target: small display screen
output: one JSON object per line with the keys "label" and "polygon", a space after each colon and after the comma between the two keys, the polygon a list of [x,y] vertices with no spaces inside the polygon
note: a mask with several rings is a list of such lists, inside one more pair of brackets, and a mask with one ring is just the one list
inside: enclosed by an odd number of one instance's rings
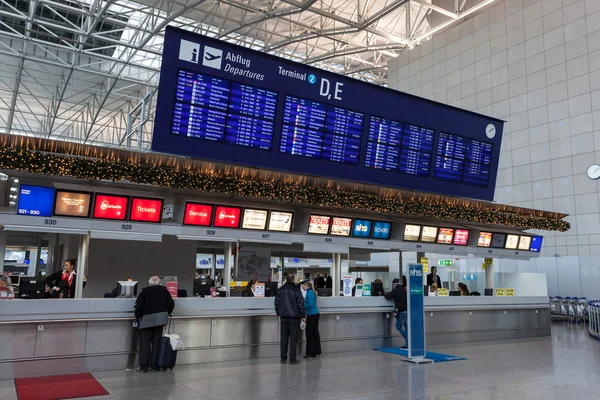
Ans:
{"label": "small display screen", "polygon": [[54,188],[49,187],[22,185],[20,187],[17,210],[17,214],[22,215],[26,215],[48,217],[52,216],[55,192]]}
{"label": "small display screen", "polygon": [[329,228],[331,220],[331,217],[329,216],[311,215],[310,218],[308,230],[308,233],[312,234],[327,235],[329,232]]}
{"label": "small display screen", "polygon": [[421,241],[424,242],[431,243],[435,243],[437,238],[437,234],[438,228],[436,227],[427,226],[423,226],[422,230]]}
{"label": "small display screen", "polygon": [[455,245],[466,246],[468,243],[470,231],[465,229],[456,229],[454,235],[454,240],[453,242]]}
{"label": "small display screen", "polygon": [[184,222],[183,220],[184,225],[205,226],[211,226],[212,221],[213,205],[202,204],[198,203],[194,203],[188,202],[185,209]]}
{"label": "small display screen", "polygon": [[448,228],[439,228],[438,235],[437,243],[442,244],[451,244],[452,242],[453,237],[454,233],[454,229]]}
{"label": "small display screen", "polygon": [[418,241],[420,236],[421,230],[421,226],[419,225],[406,224],[405,227],[403,236],[403,240],[406,241]]}
{"label": "small display screen", "polygon": [[257,230],[265,230],[266,228],[268,216],[268,210],[252,209],[245,209],[242,224],[242,229]]}
{"label": "small display screen", "polygon": [[498,233],[494,233],[492,238],[491,247],[496,248],[504,248],[505,243],[506,239],[506,234]]}
{"label": "small display screen", "polygon": [[370,238],[373,224],[372,220],[355,219],[353,225],[352,237],[365,238]]}
{"label": "small display screen", "polygon": [[532,238],[530,250],[532,252],[539,252],[542,250],[541,249],[543,238],[542,236],[533,236]]}
{"label": "small display screen", "polygon": [[519,235],[514,235],[508,234],[507,237],[505,247],[507,249],[517,249],[519,242]]}
{"label": "small display screen", "polygon": [[382,239],[386,240],[390,239],[391,235],[391,231],[392,223],[390,222],[380,221],[376,221],[374,224],[373,233],[372,237],[376,239]]}
{"label": "small display screen", "polygon": [[213,226],[216,227],[229,228],[233,228],[237,229],[240,225],[241,213],[241,208],[235,207],[217,206],[216,208],[214,222]]}
{"label": "small display screen", "polygon": [[72,217],[82,217],[87,218],[90,214],[90,207],[92,194],[83,192],[74,192],[59,190],[56,193],[56,197],[54,209],[54,215]]}
{"label": "small display screen", "polygon": [[129,199],[127,196],[120,196],[110,195],[96,194],[93,214],[93,218],[98,219],[118,220],[122,221],[126,219],[127,210]]}
{"label": "small display screen", "polygon": [[518,248],[520,250],[529,251],[530,249],[532,238],[531,236],[520,236]]}
{"label": "small display screen", "polygon": [[484,247],[488,248],[491,246],[492,240],[492,233],[490,232],[480,232],[479,235],[478,243],[478,247]]}
{"label": "small display screen", "polygon": [[141,198],[133,197],[130,213],[130,221],[143,222],[160,223],[162,219],[163,204],[165,200],[161,199]]}
{"label": "small display screen", "polygon": [[269,221],[268,230],[270,231],[287,232],[291,232],[292,225],[293,213],[276,211],[271,211]]}
{"label": "small display screen", "polygon": [[348,218],[334,217],[332,220],[330,235],[349,237],[351,233],[352,223],[352,219]]}

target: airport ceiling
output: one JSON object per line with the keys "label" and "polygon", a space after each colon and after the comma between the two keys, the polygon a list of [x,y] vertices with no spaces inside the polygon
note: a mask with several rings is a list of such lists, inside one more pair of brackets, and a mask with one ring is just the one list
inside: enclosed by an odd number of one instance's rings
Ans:
{"label": "airport ceiling", "polygon": [[111,146],[130,146],[147,149],[151,139],[155,97],[161,62],[164,28],[171,25],[377,84],[387,83],[387,62],[401,51],[430,39],[434,34],[502,0],[138,0],[0,0],[0,132]]}

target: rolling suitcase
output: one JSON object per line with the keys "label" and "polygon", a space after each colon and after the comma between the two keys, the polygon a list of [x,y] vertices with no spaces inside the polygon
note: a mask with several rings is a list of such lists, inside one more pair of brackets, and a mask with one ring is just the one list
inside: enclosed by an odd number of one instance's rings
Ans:
{"label": "rolling suitcase", "polygon": [[176,363],[177,356],[177,352],[172,349],[169,337],[165,336],[160,338],[158,352],[155,365],[157,369],[162,369],[164,372],[168,369],[172,370]]}

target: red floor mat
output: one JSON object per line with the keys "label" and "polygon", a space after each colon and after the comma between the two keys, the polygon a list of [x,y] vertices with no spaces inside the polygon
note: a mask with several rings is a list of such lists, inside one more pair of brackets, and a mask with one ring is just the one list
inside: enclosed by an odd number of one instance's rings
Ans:
{"label": "red floor mat", "polygon": [[56,400],[107,395],[109,394],[91,374],[86,373],[84,374],[79,374],[33,378],[16,379],[15,382],[18,398],[20,400]]}

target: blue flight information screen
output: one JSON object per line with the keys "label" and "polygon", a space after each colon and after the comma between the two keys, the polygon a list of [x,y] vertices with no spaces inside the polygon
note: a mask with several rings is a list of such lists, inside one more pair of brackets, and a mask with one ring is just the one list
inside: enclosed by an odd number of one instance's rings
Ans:
{"label": "blue flight information screen", "polygon": [[390,239],[392,223],[390,222],[380,221],[376,221],[374,224],[373,229],[372,238],[379,239],[386,239],[384,240]]}
{"label": "blue flight information screen", "polygon": [[532,239],[530,247],[530,251],[533,252],[540,252],[541,250],[543,238],[542,236],[533,236]]}
{"label": "blue flight information screen", "polygon": [[[189,157],[246,168],[261,169],[361,184],[491,201],[494,195],[504,122],[497,119],[291,61],[287,59],[174,27],[167,26],[165,32],[151,151]],[[374,221],[370,232],[373,238],[375,225]]]}
{"label": "blue flight information screen", "polygon": [[489,182],[492,158],[493,148],[492,144],[451,134],[441,132],[439,137],[435,162],[434,177],[443,180],[466,184],[476,186],[487,186]]}
{"label": "blue flight information screen", "polygon": [[278,93],[264,89],[224,79],[180,69],[177,78],[177,86],[172,121],[171,133],[175,135],[224,143],[265,150],[271,150],[273,141],[278,98]]}
{"label": "blue flight information screen", "polygon": [[347,164],[358,165],[360,155],[364,120],[364,114],[357,112],[294,96],[286,96],[285,102],[279,152],[303,157],[320,159]]}
{"label": "blue flight information screen", "polygon": [[370,238],[373,224],[373,221],[369,220],[359,219],[355,219],[353,222],[352,236],[360,238]]}
{"label": "blue flight information screen", "polygon": [[17,214],[24,215],[47,217],[51,217],[53,210],[55,190],[52,187],[48,187],[25,185],[20,186],[17,210]]}

